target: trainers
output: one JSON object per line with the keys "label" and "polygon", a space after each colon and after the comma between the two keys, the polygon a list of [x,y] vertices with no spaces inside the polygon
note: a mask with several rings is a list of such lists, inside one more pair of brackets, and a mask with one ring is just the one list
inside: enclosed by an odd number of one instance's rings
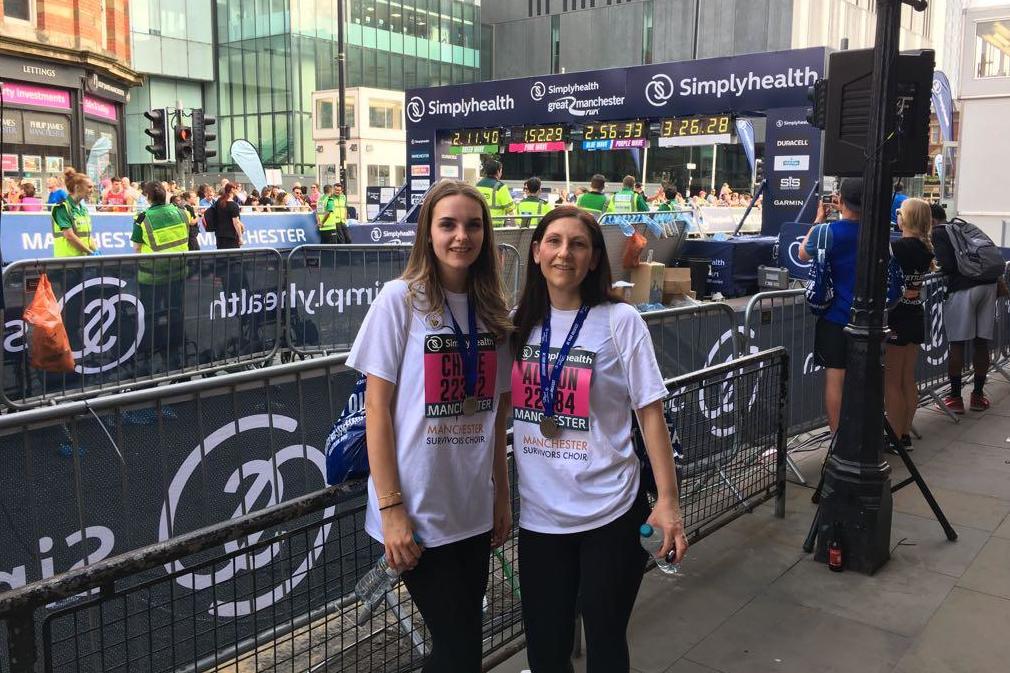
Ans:
{"label": "trainers", "polygon": [[965,409],[962,396],[948,396],[943,399],[943,407],[954,414],[961,415],[965,414]]}
{"label": "trainers", "polygon": [[971,411],[979,412],[988,410],[990,407],[990,402],[987,397],[983,394],[972,393],[970,400],[970,407]]}

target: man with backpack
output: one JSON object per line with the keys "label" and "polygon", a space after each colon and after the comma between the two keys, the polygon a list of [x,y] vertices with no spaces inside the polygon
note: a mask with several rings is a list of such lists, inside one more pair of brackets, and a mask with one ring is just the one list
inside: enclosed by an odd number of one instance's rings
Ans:
{"label": "man with backpack", "polygon": [[990,402],[983,392],[990,363],[990,342],[994,335],[997,285],[1004,272],[1005,265],[999,250],[988,236],[975,225],[956,218],[946,223],[946,214],[941,206],[933,205],[934,224],[932,238],[937,262],[946,279],[947,292],[943,307],[944,325],[949,345],[948,373],[951,392],[942,400],[948,410],[957,415],[966,413],[961,389],[966,344],[973,342],[974,385],[970,398],[970,410],[985,411],[990,407]]}

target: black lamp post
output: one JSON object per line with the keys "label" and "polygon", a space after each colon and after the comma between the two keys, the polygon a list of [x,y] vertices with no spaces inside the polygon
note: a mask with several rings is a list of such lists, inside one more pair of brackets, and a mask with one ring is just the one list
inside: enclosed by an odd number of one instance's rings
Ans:
{"label": "black lamp post", "polygon": [[826,562],[833,530],[840,531],[846,568],[871,575],[889,559],[892,507],[890,466],[880,458],[883,445],[883,342],[885,334],[886,267],[889,257],[890,206],[892,201],[893,163],[898,146],[894,140],[897,122],[896,99],[901,10],[904,3],[920,11],[926,7],[925,0],[877,0],[876,40],[874,49],[870,121],[866,144],[866,163],[863,179],[862,215],[858,243],[857,273],[853,304],[846,332],[849,343],[841,415],[834,451],[826,464],[815,559]]}
{"label": "black lamp post", "polygon": [[344,187],[346,194],[346,175],[347,141],[349,130],[346,124],[346,84],[345,80],[346,66],[345,21],[345,0],[337,0],[337,52],[338,88],[338,125],[339,129],[338,150],[338,158],[339,162],[338,177],[339,181]]}

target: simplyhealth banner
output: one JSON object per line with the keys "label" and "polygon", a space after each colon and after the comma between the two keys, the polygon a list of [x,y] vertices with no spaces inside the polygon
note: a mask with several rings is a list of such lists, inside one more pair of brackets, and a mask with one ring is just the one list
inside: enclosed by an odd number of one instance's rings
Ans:
{"label": "simplyhealth banner", "polygon": [[[291,249],[299,245],[320,243],[315,214],[310,213],[243,213],[241,219],[247,228],[243,248]],[[19,260],[53,257],[53,243],[51,219],[49,213],[4,213],[0,236],[0,248],[4,265]],[[92,229],[102,254],[132,254],[133,246],[130,240],[133,224],[133,215],[126,213],[97,213],[92,215]],[[201,232],[199,238],[201,249],[214,249],[217,243],[213,233]]]}

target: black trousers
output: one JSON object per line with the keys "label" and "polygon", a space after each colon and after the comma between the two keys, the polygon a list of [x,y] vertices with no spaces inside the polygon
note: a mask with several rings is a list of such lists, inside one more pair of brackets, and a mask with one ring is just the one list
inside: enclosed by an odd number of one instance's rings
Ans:
{"label": "black trousers", "polygon": [[329,230],[327,231],[319,231],[321,242],[323,244],[333,244],[337,243],[336,236],[337,233],[336,230]]}
{"label": "black trousers", "polygon": [[648,507],[644,494],[640,494],[631,509],[616,520],[600,528],[574,534],[546,534],[520,529],[518,540],[523,614],[525,625],[528,660],[532,673],[566,673],[572,671],[571,655],[574,644],[576,608],[581,611],[586,635],[587,673],[627,673],[630,668],[626,631],[648,557],[640,545],[638,529],[648,516]]}
{"label": "black trousers", "polygon": [[413,570],[403,574],[403,580],[431,635],[432,645],[430,655],[423,668],[423,673],[480,673],[482,657],[482,603],[488,580],[491,531],[483,534],[443,546],[424,549],[417,566]]}

